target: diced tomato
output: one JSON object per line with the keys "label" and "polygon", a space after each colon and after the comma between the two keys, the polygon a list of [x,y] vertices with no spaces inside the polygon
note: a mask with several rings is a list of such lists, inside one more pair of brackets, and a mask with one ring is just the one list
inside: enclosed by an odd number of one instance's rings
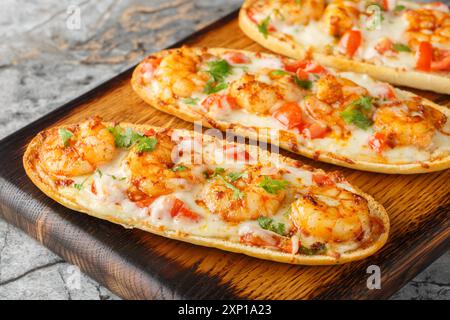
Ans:
{"label": "diced tomato", "polygon": [[382,39],[378,41],[375,47],[375,50],[382,55],[383,55],[388,52],[390,52],[394,53],[394,48],[393,44],[391,40],[387,38],[382,38]]}
{"label": "diced tomato", "polygon": [[432,45],[428,42],[423,41],[419,43],[419,46],[416,53],[416,69],[424,71],[428,71],[431,69],[431,65],[433,56],[433,49]]}
{"label": "diced tomato", "polygon": [[389,9],[389,0],[382,0],[382,8],[386,11],[390,10]]}
{"label": "diced tomato", "polygon": [[148,137],[150,136],[154,136],[156,133],[154,129],[150,129],[148,130],[143,134]]}
{"label": "diced tomato", "polygon": [[298,60],[298,61],[287,63],[285,65],[285,70],[289,72],[295,72],[300,68],[302,69],[306,67],[307,63],[307,61],[305,60]]}
{"label": "diced tomato", "polygon": [[307,128],[309,132],[311,140],[312,139],[321,138],[325,137],[330,130],[328,127],[316,122],[317,123],[313,123]]}
{"label": "diced tomato", "polygon": [[285,70],[289,72],[296,72],[300,69],[308,73],[313,73],[318,74],[326,72],[325,68],[316,62],[311,60],[299,60],[297,61],[285,64]]}
{"label": "diced tomato", "polygon": [[146,197],[140,200],[135,202],[136,205],[140,208],[145,208],[152,204],[155,200],[158,197]]}
{"label": "diced tomato", "polygon": [[250,155],[247,151],[243,150],[239,150],[236,146],[233,146],[225,145],[224,148],[225,155],[227,159],[237,160],[244,161],[248,161],[251,159]]}
{"label": "diced tomato", "polygon": [[96,184],[95,186],[95,181],[92,181],[91,188],[91,192],[96,195],[97,195]]}
{"label": "diced tomato", "polygon": [[287,102],[282,106],[275,111],[272,116],[277,120],[285,127],[288,129],[298,128],[299,129],[301,128],[303,123],[302,120],[302,113],[301,109],[297,103],[293,102]]}
{"label": "diced tomato", "polygon": [[378,132],[369,138],[369,144],[370,148],[371,148],[378,153],[381,153],[384,149],[386,145],[386,138],[384,134]]}
{"label": "diced tomato", "polygon": [[256,24],[258,24],[258,22],[255,18],[255,12],[252,8],[248,8],[250,9],[247,9],[247,15],[252,22]]}
{"label": "diced tomato", "polygon": [[300,68],[298,70],[297,68],[296,74],[298,79],[303,80],[308,80],[309,78],[309,77],[308,73]]}
{"label": "diced tomato", "polygon": [[328,176],[324,174],[313,174],[312,180],[318,185],[321,186],[330,186],[334,185],[334,183],[332,179]]}
{"label": "diced tomato", "polygon": [[176,198],[170,213],[173,218],[179,216],[183,217],[188,218],[196,222],[200,220],[201,218],[198,214],[190,210],[184,202]]}
{"label": "diced tomato", "polygon": [[318,74],[325,73],[326,71],[326,69],[315,61],[309,61],[304,68],[304,71],[310,73]]}
{"label": "diced tomato", "polygon": [[232,64],[246,64],[250,62],[250,58],[245,55],[244,53],[240,52],[229,52],[231,53],[227,53],[225,57],[228,62]]}
{"label": "diced tomato", "polygon": [[450,71],[450,51],[441,51],[437,60],[431,62],[430,69],[433,71]]}
{"label": "diced tomato", "polygon": [[395,91],[393,87],[390,85],[386,83],[380,83],[371,87],[370,93],[375,96],[379,98],[386,99],[395,99],[396,97]]}
{"label": "diced tomato", "polygon": [[235,99],[232,97],[228,95],[211,94],[202,102],[202,106],[207,110],[209,111],[213,106],[217,106],[221,109],[227,108],[228,109],[238,109],[239,107]]}
{"label": "diced tomato", "polygon": [[148,83],[151,79],[155,71],[159,65],[162,59],[158,58],[151,57],[146,59],[144,63],[142,63],[141,68],[141,72],[142,76],[141,77],[141,81],[143,84]]}
{"label": "diced tomato", "polygon": [[362,42],[362,35],[360,31],[358,30],[348,30],[341,39],[339,43],[339,47],[342,53],[344,53],[350,57],[352,57],[360,46]]}

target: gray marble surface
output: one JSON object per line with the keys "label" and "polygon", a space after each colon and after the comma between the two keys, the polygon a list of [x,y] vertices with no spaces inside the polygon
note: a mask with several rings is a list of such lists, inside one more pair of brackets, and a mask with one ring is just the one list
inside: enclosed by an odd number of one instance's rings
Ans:
{"label": "gray marble surface", "polygon": [[[72,0],[68,1],[52,0],[27,1],[23,0],[1,0],[0,5],[0,139],[125,69],[135,63],[147,53],[158,50],[189,34],[239,6],[240,0],[200,0],[194,1],[168,0]],[[112,293],[45,248],[16,228],[0,219],[0,299],[120,299]],[[450,251],[439,259],[396,294],[393,299],[450,299]],[[77,26],[77,12],[69,10],[71,4],[80,10],[81,25]]]}

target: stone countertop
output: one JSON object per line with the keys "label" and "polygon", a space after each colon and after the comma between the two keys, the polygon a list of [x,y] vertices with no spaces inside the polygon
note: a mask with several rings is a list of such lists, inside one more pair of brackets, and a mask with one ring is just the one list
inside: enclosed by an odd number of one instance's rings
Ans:
{"label": "stone countertop", "polygon": [[[0,117],[0,139],[108,79],[137,62],[147,53],[159,50],[188,35],[238,7],[241,1],[237,0],[120,0],[73,0],[69,1],[43,0],[33,2],[22,0],[3,0],[0,4],[0,103],[2,110]],[[13,226],[0,219],[0,299],[120,299],[112,293]],[[392,299],[450,299],[450,250],[394,295]]]}

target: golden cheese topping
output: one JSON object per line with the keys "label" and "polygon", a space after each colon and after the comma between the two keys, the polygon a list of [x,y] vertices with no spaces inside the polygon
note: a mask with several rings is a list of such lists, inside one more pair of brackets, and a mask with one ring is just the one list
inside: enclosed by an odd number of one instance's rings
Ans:
{"label": "golden cheese topping", "polygon": [[273,140],[291,145],[293,149],[302,147],[319,154],[331,154],[350,163],[357,161],[384,164],[406,164],[438,160],[450,156],[450,147],[448,110],[437,109],[419,97],[396,89],[386,83],[376,81],[364,75],[347,72],[340,72],[324,67],[312,60],[295,61],[273,55],[222,49],[210,49],[182,48],[166,51],[156,56],[150,56],[136,69],[137,81],[146,95],[157,100],[157,104],[175,106],[183,113],[209,120],[213,125],[219,123],[226,127],[237,125],[258,130],[269,130]]}
{"label": "golden cheese topping", "polygon": [[249,5],[246,13],[250,20],[257,24],[259,30],[265,37],[269,35],[294,41],[304,46],[313,48],[314,51],[333,55],[343,55],[359,61],[405,70],[417,70],[437,73],[448,77],[450,69],[450,12],[448,6],[442,2],[422,3],[409,1],[381,0],[370,1],[340,0],[327,1],[323,0],[305,0],[299,1],[271,0],[248,1]]}
{"label": "golden cheese topping", "polygon": [[382,221],[370,212],[367,201],[339,174],[327,174],[292,160],[280,161],[280,157],[254,146],[232,143],[206,135],[183,130],[152,129],[144,132],[124,126],[103,123],[98,117],[80,124],[47,131],[39,155],[37,170],[42,178],[61,195],[76,202],[81,208],[107,216],[125,217],[129,220],[145,223],[157,228],[191,235],[214,238],[299,255],[327,255],[335,257],[367,246],[374,242],[385,232]]}

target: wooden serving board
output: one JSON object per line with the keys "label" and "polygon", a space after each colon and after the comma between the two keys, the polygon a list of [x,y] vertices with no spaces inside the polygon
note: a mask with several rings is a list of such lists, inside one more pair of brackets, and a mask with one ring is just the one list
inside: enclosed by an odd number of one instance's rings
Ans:
{"label": "wooden serving board", "polygon": [[[357,299],[388,298],[450,247],[449,211],[450,207],[450,170],[436,173],[417,175],[388,175],[362,172],[319,163],[287,152],[282,153],[327,170],[342,170],[349,180],[383,204],[390,215],[392,227],[389,241],[380,252],[365,260],[338,266],[308,267],[271,262],[167,239],[137,230],[131,230],[66,209],[41,193],[26,176],[21,161],[26,145],[36,133],[51,126],[76,122],[97,114],[109,121],[123,121],[181,128],[192,128],[191,124],[155,110],[144,103],[130,88],[130,69],[106,83],[1,141],[0,188],[1,214],[5,219],[19,227],[69,262],[77,265],[85,272],[123,298],[152,299],[188,298],[195,299],[211,298],[264,299]],[[246,37],[239,29],[236,13],[184,41],[189,45],[233,48],[266,51]],[[381,290],[367,289],[367,269],[372,264],[381,268]],[[431,93],[422,93],[427,97],[442,104],[450,105],[450,97]]]}

